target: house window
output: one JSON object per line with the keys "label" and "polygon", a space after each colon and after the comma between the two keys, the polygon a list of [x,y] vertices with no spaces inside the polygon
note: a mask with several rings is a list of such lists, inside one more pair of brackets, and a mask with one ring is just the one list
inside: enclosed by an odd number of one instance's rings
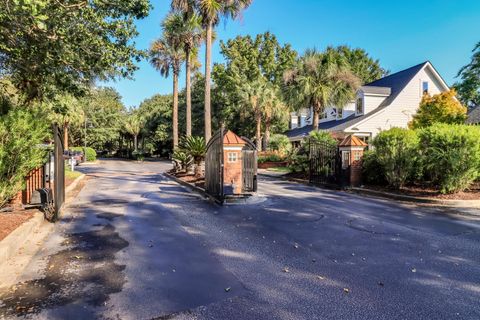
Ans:
{"label": "house window", "polygon": [[429,83],[427,81],[423,81],[422,84],[422,93],[424,94],[428,94],[429,92]]}
{"label": "house window", "polygon": [[228,162],[233,163],[233,162],[237,162],[238,158],[238,153],[234,152],[228,152]]}
{"label": "house window", "polygon": [[342,119],[343,119],[343,109],[341,108],[337,108],[337,118]]}
{"label": "house window", "polygon": [[359,114],[363,114],[364,110],[363,105],[363,100],[362,98],[358,98],[356,104],[356,113]]}

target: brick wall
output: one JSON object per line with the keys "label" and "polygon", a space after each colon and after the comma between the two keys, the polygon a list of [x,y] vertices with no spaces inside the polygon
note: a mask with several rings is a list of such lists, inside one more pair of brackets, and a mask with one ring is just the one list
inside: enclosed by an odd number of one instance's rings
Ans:
{"label": "brick wall", "polygon": [[[225,186],[229,186],[233,185],[235,186],[234,191],[233,189],[234,194],[241,194],[243,186],[242,185],[243,180],[242,177],[242,157],[241,159],[242,154],[241,150],[230,150],[226,149],[228,150],[224,150],[224,182]],[[236,154],[236,161],[232,161],[232,155],[229,156],[229,154]]]}

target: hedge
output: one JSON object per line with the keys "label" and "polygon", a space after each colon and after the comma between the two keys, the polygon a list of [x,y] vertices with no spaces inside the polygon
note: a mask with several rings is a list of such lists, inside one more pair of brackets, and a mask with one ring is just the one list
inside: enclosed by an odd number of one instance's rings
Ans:
{"label": "hedge", "polygon": [[0,208],[3,206],[22,189],[25,177],[29,171],[41,165],[45,160],[46,152],[44,148],[37,147],[48,138],[49,132],[49,123],[37,111],[26,109],[22,110],[14,108],[7,113],[0,116]]}
{"label": "hedge", "polygon": [[417,166],[420,158],[419,149],[419,139],[415,131],[401,128],[392,128],[392,129],[380,132],[374,140],[373,144],[375,152],[375,160],[383,171],[383,174],[389,186],[397,189],[403,186],[407,181],[410,176],[415,175],[414,169],[422,169]]}
{"label": "hedge", "polygon": [[435,124],[427,128],[419,130],[420,144],[423,151],[423,155],[425,170],[433,185],[438,186],[440,192],[445,193],[451,193],[466,190],[480,175],[480,127],[476,126],[440,124]]}

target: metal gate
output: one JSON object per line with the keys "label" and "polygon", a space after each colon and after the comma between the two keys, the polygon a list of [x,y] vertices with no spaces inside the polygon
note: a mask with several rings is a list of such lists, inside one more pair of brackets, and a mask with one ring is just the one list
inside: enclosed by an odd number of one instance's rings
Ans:
{"label": "metal gate", "polygon": [[53,125],[54,139],[54,201],[55,211],[54,216],[52,220],[57,220],[65,200],[65,172],[64,147],[63,130],[57,125]]}
{"label": "metal gate", "polygon": [[342,186],[342,176],[341,157],[336,144],[332,144],[325,141],[318,141],[310,137],[309,144],[309,183],[333,186]]}
{"label": "metal gate", "polygon": [[243,188],[242,192],[257,192],[257,152],[255,144],[252,141],[245,137],[240,137],[247,143],[242,150],[242,176],[243,182],[242,184]]}
{"label": "metal gate", "polygon": [[223,173],[224,163],[223,147],[224,129],[222,128],[216,132],[208,142],[205,160],[205,188],[206,192],[220,202],[223,203],[224,197],[224,191],[223,187],[224,183],[224,177]]}

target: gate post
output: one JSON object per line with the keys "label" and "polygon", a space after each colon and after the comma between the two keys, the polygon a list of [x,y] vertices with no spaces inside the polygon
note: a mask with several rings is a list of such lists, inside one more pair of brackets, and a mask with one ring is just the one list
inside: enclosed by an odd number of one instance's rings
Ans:
{"label": "gate post", "polygon": [[346,176],[347,178],[346,185],[352,187],[357,187],[361,185],[362,181],[362,159],[364,150],[368,145],[364,142],[353,135],[348,135],[339,145],[339,150],[341,158],[341,163],[342,173],[345,169],[347,172]]}
{"label": "gate post", "polygon": [[55,215],[53,220],[57,220],[61,211],[65,198],[65,171],[64,167],[65,163],[64,158],[64,150],[63,133],[57,124],[53,125],[54,137],[54,195]]}

